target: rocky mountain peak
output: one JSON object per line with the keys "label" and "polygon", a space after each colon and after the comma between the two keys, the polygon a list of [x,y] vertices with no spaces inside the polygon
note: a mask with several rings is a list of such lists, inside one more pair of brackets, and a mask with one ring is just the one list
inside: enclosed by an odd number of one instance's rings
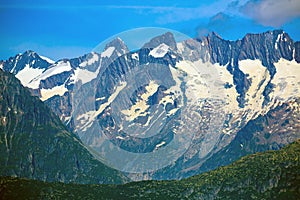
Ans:
{"label": "rocky mountain peak", "polygon": [[210,38],[215,38],[222,39],[222,37],[217,33],[213,31],[214,32],[209,33],[208,36]]}
{"label": "rocky mountain peak", "polygon": [[30,56],[34,57],[38,54],[32,50],[28,50],[24,52],[23,55],[26,56]]}
{"label": "rocky mountain peak", "polygon": [[118,37],[114,39],[108,43],[106,45],[104,49],[104,51],[108,50],[110,48],[114,48],[115,51],[120,53],[123,54],[128,53],[129,51],[128,47],[126,45],[122,39]]}
{"label": "rocky mountain peak", "polygon": [[174,35],[170,32],[166,32],[165,34],[157,36],[152,39],[141,48],[149,48],[151,49],[156,47],[163,43],[169,46],[172,50],[176,51],[177,49],[176,41],[175,40]]}
{"label": "rocky mountain peak", "polygon": [[44,69],[48,68],[51,64],[45,59],[44,59],[35,52],[31,50],[27,50],[22,54],[17,54],[16,56],[12,57],[11,57],[6,61],[1,61],[2,65],[3,65],[2,68],[4,71],[8,71],[11,73],[16,74],[27,66],[31,67],[29,68],[40,69]]}

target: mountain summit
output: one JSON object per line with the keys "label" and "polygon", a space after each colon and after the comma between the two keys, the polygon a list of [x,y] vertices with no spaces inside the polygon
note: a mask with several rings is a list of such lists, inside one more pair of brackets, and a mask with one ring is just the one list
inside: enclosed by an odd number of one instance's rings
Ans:
{"label": "mountain summit", "polygon": [[166,32],[166,33],[159,36],[155,37],[145,44],[143,45],[142,49],[145,48],[151,48],[151,49],[156,47],[163,43],[170,47],[174,52],[175,50],[176,52],[177,48],[176,42],[174,36],[171,32]]}

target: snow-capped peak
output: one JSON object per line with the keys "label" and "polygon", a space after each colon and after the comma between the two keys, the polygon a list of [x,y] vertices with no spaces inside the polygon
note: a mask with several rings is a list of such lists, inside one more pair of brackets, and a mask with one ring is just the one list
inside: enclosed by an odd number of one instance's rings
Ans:
{"label": "snow-capped peak", "polygon": [[126,46],[124,42],[121,38],[117,37],[111,41],[105,46],[104,51],[101,55],[101,57],[109,57],[113,56],[113,60],[116,56],[119,56],[128,53],[129,51],[128,47]]}

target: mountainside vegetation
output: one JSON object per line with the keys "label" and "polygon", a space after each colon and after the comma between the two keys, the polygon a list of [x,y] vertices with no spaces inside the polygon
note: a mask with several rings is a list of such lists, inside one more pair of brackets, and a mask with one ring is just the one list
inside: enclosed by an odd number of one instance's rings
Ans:
{"label": "mountainside vegetation", "polygon": [[56,183],[49,183],[33,180],[4,177],[0,178],[0,198],[5,199],[50,199],[54,198],[59,199],[299,199],[300,193],[300,140],[299,140],[277,151],[270,151],[246,156],[230,165],[189,178],[177,181],[150,181],[134,182],[122,185],[83,185]]}
{"label": "mountainside vegetation", "polygon": [[128,179],[118,171],[108,167],[95,159],[78,138],[75,134],[69,132],[57,116],[42,102],[36,97],[31,96],[30,92],[21,85],[20,81],[11,74],[4,72],[0,69],[0,166],[0,176],[6,176],[21,177],[45,181],[84,183],[125,183]]}

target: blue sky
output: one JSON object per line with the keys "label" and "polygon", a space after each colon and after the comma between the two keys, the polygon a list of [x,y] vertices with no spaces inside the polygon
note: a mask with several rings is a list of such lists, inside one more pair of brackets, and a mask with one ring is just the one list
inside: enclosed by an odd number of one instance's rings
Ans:
{"label": "blue sky", "polygon": [[284,29],[296,41],[300,41],[300,0],[205,0],[201,1],[167,0],[163,1],[153,0],[123,0],[105,1],[93,0],[81,1],[77,0],[67,1],[58,0],[48,1],[42,0],[38,1],[28,0],[1,0],[0,5],[0,60],[8,58],[29,49],[56,60],[63,58],[72,58],[89,52],[102,41],[120,32],[135,28],[146,27],[159,27],[173,29],[193,37],[200,37],[214,30],[225,39],[234,40],[242,38],[247,33],[256,33],[276,29]]}

